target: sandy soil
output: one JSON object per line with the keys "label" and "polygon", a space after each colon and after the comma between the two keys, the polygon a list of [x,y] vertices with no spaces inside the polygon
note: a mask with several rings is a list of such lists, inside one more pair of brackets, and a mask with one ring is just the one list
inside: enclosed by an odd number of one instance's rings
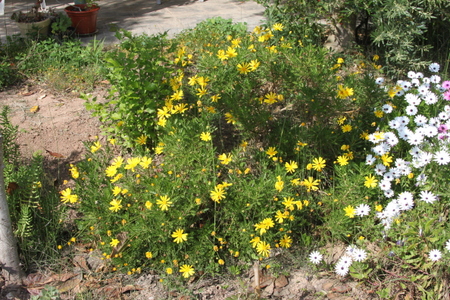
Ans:
{"label": "sandy soil", "polygon": [[[85,101],[73,94],[53,94],[38,86],[30,84],[12,88],[0,93],[0,106],[8,105],[11,109],[10,120],[12,124],[18,126],[19,132],[17,142],[20,146],[21,152],[24,158],[31,157],[35,152],[42,153],[45,158],[45,164],[50,174],[55,179],[61,180],[65,175],[68,164],[81,160],[85,149],[83,142],[93,139],[100,134],[100,122],[87,111],[84,106]],[[98,88],[94,93],[101,98],[106,92],[105,88]]]}

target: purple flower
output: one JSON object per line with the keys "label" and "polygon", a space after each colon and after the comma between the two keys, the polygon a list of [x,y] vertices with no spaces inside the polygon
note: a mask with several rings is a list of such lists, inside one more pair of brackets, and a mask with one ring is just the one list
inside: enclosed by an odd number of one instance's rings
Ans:
{"label": "purple flower", "polygon": [[439,133],[443,133],[447,132],[448,128],[449,127],[445,124],[443,124],[438,127],[438,131]]}
{"label": "purple flower", "polygon": [[450,89],[450,81],[445,81],[442,83],[442,87],[446,89]]}
{"label": "purple flower", "polygon": [[442,140],[446,140],[448,137],[448,135],[446,134],[440,134],[439,136],[438,134],[438,139]]}
{"label": "purple flower", "polygon": [[450,101],[450,90],[446,91],[443,95],[443,98],[448,101]]}

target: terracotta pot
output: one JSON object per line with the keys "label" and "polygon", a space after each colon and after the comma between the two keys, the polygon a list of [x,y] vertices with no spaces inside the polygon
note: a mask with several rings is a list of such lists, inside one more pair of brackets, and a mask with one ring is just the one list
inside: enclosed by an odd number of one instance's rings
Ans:
{"label": "terracotta pot", "polygon": [[48,36],[51,20],[52,19],[48,18],[42,21],[29,23],[23,22],[17,22],[17,26],[18,26],[20,31],[23,36],[27,36],[29,34],[36,34],[39,36]]}
{"label": "terracotta pot", "polygon": [[[100,7],[96,6],[92,6],[90,9],[86,10],[87,6],[86,4],[78,4],[69,6],[64,9],[66,13],[72,21],[72,27],[74,27],[77,34],[87,35],[92,34],[96,32],[97,17]],[[81,11],[77,9],[79,7]]]}

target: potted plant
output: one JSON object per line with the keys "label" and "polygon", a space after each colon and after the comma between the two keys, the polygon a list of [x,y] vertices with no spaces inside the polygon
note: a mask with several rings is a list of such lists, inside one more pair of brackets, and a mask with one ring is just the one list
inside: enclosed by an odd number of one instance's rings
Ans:
{"label": "potted plant", "polygon": [[68,6],[64,9],[66,13],[72,21],[72,25],[75,29],[75,33],[82,35],[91,35],[97,33],[96,23],[97,25],[97,18],[98,12],[100,8],[97,4],[90,0],[85,2],[87,4],[76,4]]}
{"label": "potted plant", "polygon": [[52,13],[48,10],[44,10],[41,5],[43,0],[37,0],[37,1],[30,11],[26,13],[20,12],[14,12],[11,17],[12,20],[16,21],[20,31],[22,35],[27,36],[32,35],[36,35],[39,37],[44,37],[48,35],[51,22],[51,17]]}

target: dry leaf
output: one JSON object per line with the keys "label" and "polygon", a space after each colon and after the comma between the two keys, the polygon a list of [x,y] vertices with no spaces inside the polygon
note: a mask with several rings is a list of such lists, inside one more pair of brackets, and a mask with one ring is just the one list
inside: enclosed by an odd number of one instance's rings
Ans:
{"label": "dry leaf", "polygon": [[31,92],[25,92],[21,94],[24,96],[29,96],[34,94],[36,92],[29,91]]}
{"label": "dry leaf", "polygon": [[91,271],[89,267],[85,258],[85,257],[78,255],[79,256],[75,256],[73,259],[74,264],[80,267],[86,271]]}
{"label": "dry leaf", "polygon": [[122,293],[123,293],[130,291],[138,291],[143,289],[142,287],[135,285],[127,285],[124,287],[122,287],[121,292]]}
{"label": "dry leaf", "polygon": [[57,285],[57,288],[60,293],[64,293],[74,289],[74,288],[78,287],[82,280],[82,276],[80,273],[80,275],[69,280],[61,283]]}
{"label": "dry leaf", "polygon": [[35,113],[39,111],[40,109],[41,108],[37,105],[32,107],[31,107],[29,111],[32,113]]}
{"label": "dry leaf", "polygon": [[10,182],[7,187],[6,191],[8,195],[11,195],[15,190],[19,188],[19,185],[15,182]]}
{"label": "dry leaf", "polygon": [[44,99],[47,95],[45,94],[43,95],[39,97],[38,96],[38,100],[40,100]]}
{"label": "dry leaf", "polygon": [[31,297],[32,296],[39,296],[41,294],[41,290],[45,287],[43,286],[39,288],[27,288],[27,290]]}
{"label": "dry leaf", "polygon": [[49,279],[46,283],[49,283],[53,281],[59,281],[64,282],[73,277],[79,275],[75,273],[64,273],[62,274],[55,274],[51,275]]}
{"label": "dry leaf", "polygon": [[24,284],[27,286],[33,286],[40,285],[44,284],[46,280],[46,276],[40,273],[32,273],[28,275],[24,281]]}
{"label": "dry leaf", "polygon": [[59,153],[54,152],[47,150],[45,151],[50,154],[52,156],[58,158],[64,158],[65,156]]}

